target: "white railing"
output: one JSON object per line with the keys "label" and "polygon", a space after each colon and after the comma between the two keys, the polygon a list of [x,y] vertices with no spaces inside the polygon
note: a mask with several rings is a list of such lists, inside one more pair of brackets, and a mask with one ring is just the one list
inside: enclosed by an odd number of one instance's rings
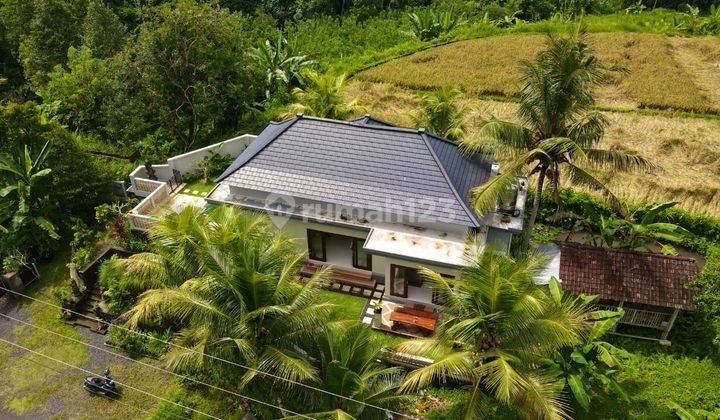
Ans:
{"label": "white railing", "polygon": [[154,185],[157,187],[150,193],[128,213],[128,218],[130,222],[131,229],[143,231],[147,231],[157,219],[151,215],[156,209],[167,201],[170,196],[170,191],[167,183],[158,181],[141,179],[135,179],[145,185]]}

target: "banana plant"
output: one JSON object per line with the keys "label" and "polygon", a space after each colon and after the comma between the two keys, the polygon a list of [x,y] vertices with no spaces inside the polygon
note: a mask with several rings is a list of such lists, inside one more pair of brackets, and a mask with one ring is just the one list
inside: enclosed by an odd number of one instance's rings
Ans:
{"label": "banana plant", "polygon": [[[601,339],[622,318],[623,312],[621,308],[617,311],[601,310],[592,312],[589,317],[593,322],[583,344],[577,346],[555,351],[553,357],[542,359],[540,364],[548,369],[549,373],[559,378],[563,386],[563,390],[569,394],[583,410],[587,411],[590,406],[591,398],[595,390],[601,390],[606,393],[615,395],[629,402],[629,397],[618,381],[619,374],[624,371],[623,361],[631,356],[628,353]],[[596,297],[581,296],[577,298],[590,302],[594,301]],[[559,288],[558,282],[550,282],[550,288]]]}
{"label": "banana plant", "polygon": [[275,91],[281,86],[286,86],[289,88],[306,85],[302,70],[313,66],[316,62],[312,60],[306,55],[293,55],[293,52],[285,38],[279,36],[275,42],[268,39],[251,50],[250,54],[266,72],[266,96],[270,97],[271,92]]}
{"label": "banana plant", "polygon": [[452,10],[438,13],[432,10],[415,13],[409,13],[408,18],[412,27],[412,32],[419,40],[424,42],[437,38],[441,35],[451,31],[464,23]]}
{"label": "banana plant", "polygon": [[46,160],[51,150],[50,142],[46,142],[38,155],[33,158],[27,145],[21,146],[14,158],[8,155],[0,155],[0,175],[4,178],[5,184],[0,190],[0,199],[2,203],[0,207],[0,223],[10,222],[13,231],[19,232],[28,225],[37,227],[53,239],[59,239],[56,226],[43,214],[43,209],[47,203],[47,196],[38,196],[37,191],[42,181],[48,178],[52,171],[50,168],[44,168]]}

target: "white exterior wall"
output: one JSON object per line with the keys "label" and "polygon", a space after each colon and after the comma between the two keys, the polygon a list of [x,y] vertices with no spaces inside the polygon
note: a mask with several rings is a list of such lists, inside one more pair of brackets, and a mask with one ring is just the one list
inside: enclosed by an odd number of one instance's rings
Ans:
{"label": "white exterior wall", "polygon": [[236,157],[240,155],[245,149],[257,136],[246,134],[217,143],[212,145],[170,158],[167,161],[170,168],[178,171],[182,174],[193,171],[197,169],[197,163],[204,157],[214,151],[216,151],[222,155],[228,154]]}
{"label": "white exterior wall", "polygon": [[[364,230],[347,228],[328,224],[305,221],[294,219],[290,219],[281,229],[295,239],[299,249],[304,252],[308,251],[307,234],[307,229],[320,231],[357,238],[366,239],[369,232]],[[390,268],[392,264],[413,268],[425,267],[445,275],[456,276],[459,270],[446,267],[441,267],[397,258],[378,255],[372,255],[372,262],[373,274],[380,276],[386,279],[390,279]],[[348,260],[347,264],[344,268],[352,268],[351,260]],[[317,263],[322,264],[319,260]]]}

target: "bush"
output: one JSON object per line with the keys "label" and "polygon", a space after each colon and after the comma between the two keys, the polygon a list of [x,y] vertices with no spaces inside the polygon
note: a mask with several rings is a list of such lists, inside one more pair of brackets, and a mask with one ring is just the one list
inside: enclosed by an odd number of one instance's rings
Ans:
{"label": "bush", "polygon": [[132,357],[146,356],[159,358],[167,352],[172,335],[171,331],[159,332],[150,332],[142,331],[132,332],[116,326],[111,326],[108,332],[108,336],[107,340],[108,344],[119,347],[129,354]]}
{"label": "bush", "polygon": [[197,171],[186,172],[182,177],[184,182],[191,184],[199,181],[202,177],[202,175]]}
{"label": "bush", "polygon": [[[695,214],[679,208],[669,208],[658,215],[657,222],[673,223],[689,231],[696,236],[684,240],[680,245],[700,254],[706,254],[713,243],[720,244],[720,220],[704,214]],[[561,190],[560,195],[563,202],[565,211],[574,213],[584,218],[589,217],[585,210],[589,206],[595,209],[598,214],[607,217],[618,214],[603,199],[587,193],[573,191],[570,187]],[[571,229],[575,223],[575,219],[569,217],[551,221],[547,220],[556,213],[556,206],[549,191],[544,191],[538,214],[538,221],[565,229]],[[631,213],[645,204],[628,204]],[[527,202],[532,204],[533,196],[533,191],[529,192]],[[642,217],[642,213],[638,213],[637,217]]]}
{"label": "bush", "polygon": [[720,246],[714,245],[709,248],[706,258],[706,263],[701,272],[689,285],[691,287],[700,287],[700,293],[694,297],[694,301],[702,311],[704,311],[709,317],[720,319]]}

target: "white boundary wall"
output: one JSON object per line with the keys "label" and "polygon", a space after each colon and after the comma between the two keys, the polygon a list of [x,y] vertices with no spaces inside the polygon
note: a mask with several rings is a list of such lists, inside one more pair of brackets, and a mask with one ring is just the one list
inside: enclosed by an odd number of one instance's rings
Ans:
{"label": "white boundary wall", "polygon": [[180,155],[168,159],[166,164],[151,165],[158,180],[150,180],[144,165],[138,166],[129,176],[131,183],[130,192],[145,198],[127,214],[133,230],[147,231],[156,219],[148,215],[169,197],[170,193],[167,181],[172,179],[174,169],[183,174],[196,170],[198,162],[214,151],[224,155],[228,154],[234,157],[238,157],[257,136],[246,134]]}
{"label": "white boundary wall", "polygon": [[233,138],[199,149],[169,158],[167,162],[171,170],[176,170],[183,174],[193,171],[197,169],[197,163],[212,152],[215,151],[223,155],[229,154],[235,157],[239,156],[245,149],[257,136],[247,134]]}

